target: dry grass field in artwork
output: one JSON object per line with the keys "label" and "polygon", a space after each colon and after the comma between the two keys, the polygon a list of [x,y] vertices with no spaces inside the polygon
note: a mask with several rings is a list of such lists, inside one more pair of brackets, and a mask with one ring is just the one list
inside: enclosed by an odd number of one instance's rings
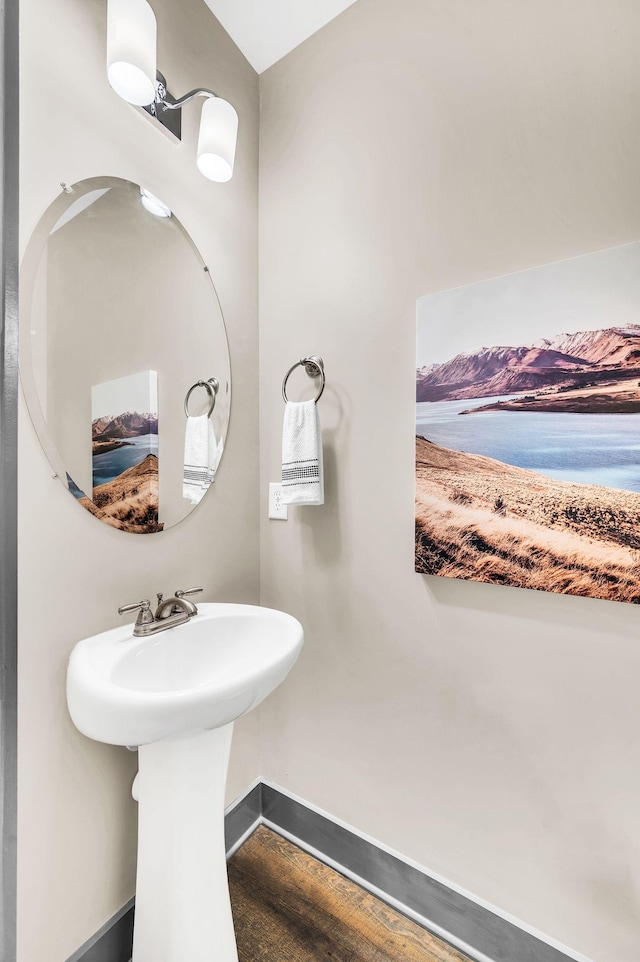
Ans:
{"label": "dry grass field in artwork", "polygon": [[150,453],[142,462],[128,469],[112,480],[93,489],[93,500],[86,497],[80,499],[80,503],[98,518],[113,527],[133,533],[148,533],[163,530],[163,524],[158,522],[158,458]]}
{"label": "dry grass field in artwork", "polygon": [[533,471],[520,469],[486,457],[453,451],[416,437],[416,571],[428,574],[634,603],[640,603],[640,494],[593,485],[551,480]]}

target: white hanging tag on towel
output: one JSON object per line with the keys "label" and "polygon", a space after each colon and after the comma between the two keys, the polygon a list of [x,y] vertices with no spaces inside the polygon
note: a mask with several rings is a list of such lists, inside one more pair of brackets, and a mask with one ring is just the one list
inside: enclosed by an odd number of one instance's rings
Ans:
{"label": "white hanging tag on towel", "polygon": [[296,505],[324,505],[324,490],[322,448],[322,439],[317,406],[314,400],[299,402],[287,402],[285,406],[282,448],[282,503]]}

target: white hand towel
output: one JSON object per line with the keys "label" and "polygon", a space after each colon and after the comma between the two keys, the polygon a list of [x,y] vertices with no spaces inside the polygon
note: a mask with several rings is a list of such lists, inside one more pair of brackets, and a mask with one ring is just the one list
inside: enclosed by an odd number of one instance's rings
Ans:
{"label": "white hand towel", "polygon": [[287,504],[310,505],[322,505],[324,500],[323,464],[322,457],[322,440],[317,407],[315,400],[300,402],[287,402],[285,406],[282,449],[282,503]]}
{"label": "white hand towel", "polygon": [[222,453],[222,440],[218,445],[211,420],[206,414],[201,416],[187,418],[185,436],[183,485],[183,498],[194,504],[198,504],[214,480],[216,469]]}

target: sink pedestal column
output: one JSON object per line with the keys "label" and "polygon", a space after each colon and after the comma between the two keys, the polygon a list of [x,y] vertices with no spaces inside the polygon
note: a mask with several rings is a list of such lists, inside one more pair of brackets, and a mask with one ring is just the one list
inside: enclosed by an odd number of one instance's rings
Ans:
{"label": "sink pedestal column", "polygon": [[139,831],[133,962],[234,962],[238,960],[228,888],[224,834],[224,797],[233,723],[220,728],[141,746],[139,750],[139,773],[137,784],[139,803]]}

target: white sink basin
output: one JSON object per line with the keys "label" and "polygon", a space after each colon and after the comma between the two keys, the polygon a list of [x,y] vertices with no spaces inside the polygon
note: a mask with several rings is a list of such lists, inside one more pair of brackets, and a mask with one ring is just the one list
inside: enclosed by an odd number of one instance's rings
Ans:
{"label": "white sink basin", "polygon": [[198,606],[198,614],[187,623],[145,638],[133,638],[131,623],[78,642],[70,657],[67,678],[67,702],[74,725],[84,734],[96,740],[117,745],[144,745],[192,732],[222,727],[254,708],[282,682],[297,659],[303,643],[303,628],[295,618],[279,611],[253,606],[205,603]]}

